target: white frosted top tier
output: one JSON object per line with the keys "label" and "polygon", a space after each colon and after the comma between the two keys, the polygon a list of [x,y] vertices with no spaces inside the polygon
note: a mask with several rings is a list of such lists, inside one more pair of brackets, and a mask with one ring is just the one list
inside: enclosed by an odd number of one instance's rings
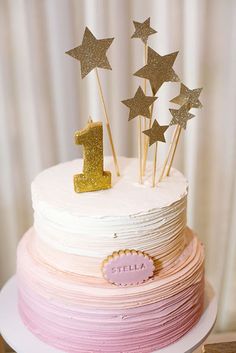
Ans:
{"label": "white frosted top tier", "polygon": [[54,218],[55,212],[62,215],[67,215],[75,217],[113,217],[135,215],[141,213],[168,206],[184,197],[187,193],[187,182],[185,178],[179,171],[172,169],[170,176],[163,181],[155,188],[151,187],[152,183],[152,164],[148,163],[146,175],[143,186],[137,182],[138,178],[138,163],[137,159],[123,157],[119,159],[121,170],[121,177],[116,177],[114,171],[112,158],[108,157],[104,163],[104,170],[108,170],[112,171],[112,189],[83,193],[75,193],[73,185],[73,176],[81,172],[82,168],[83,160],[76,160],[57,165],[45,170],[36,177],[32,184],[32,190],[33,208],[42,215],[46,213],[48,217],[52,216]]}
{"label": "white frosted top tier", "polygon": [[114,175],[112,158],[105,158],[105,169],[113,172],[113,187],[107,190],[83,193],[75,193],[73,185],[73,175],[82,171],[82,160],[77,160],[58,165],[48,169],[39,174],[32,185],[33,206],[35,211],[34,218],[34,226],[38,239],[52,249],[79,256],[85,256],[101,258],[121,249],[133,249],[145,251],[153,256],[166,257],[174,259],[184,246],[184,233],[186,225],[186,216],[187,182],[183,175],[176,170],[172,169],[171,176],[154,188],[152,186],[152,164],[148,163],[147,174],[143,186],[137,182],[138,161],[135,159],[119,158],[122,176],[118,178]]}

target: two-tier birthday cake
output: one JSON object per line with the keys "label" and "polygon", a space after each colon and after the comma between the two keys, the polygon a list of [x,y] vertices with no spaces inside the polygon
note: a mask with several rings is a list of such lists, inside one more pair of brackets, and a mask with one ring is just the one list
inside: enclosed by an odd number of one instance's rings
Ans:
{"label": "two-tier birthday cake", "polygon": [[[150,18],[142,23],[134,21],[135,31],[132,37],[143,40],[145,52],[145,65],[134,74],[143,80],[144,90],[139,86],[133,98],[129,98],[122,101],[129,109],[129,120],[139,118],[138,139],[139,159],[117,158],[108,113],[97,68],[112,69],[105,54],[114,38],[98,39],[86,27],[82,44],[66,53],[80,61],[82,78],[95,69],[99,92],[103,109],[112,157],[103,159],[103,131],[102,122],[89,120],[85,128],[75,133],[75,143],[83,146],[83,159],[57,165],[41,172],[32,183],[32,195],[34,214],[34,226],[25,234],[18,247],[17,270],[20,314],[26,326],[43,341],[68,353],[149,353],[175,342],[188,332],[197,322],[202,314],[204,301],[204,249],[194,233],[186,225],[186,213],[188,186],[185,178],[177,169],[171,168],[182,129],[186,129],[187,122],[195,116],[189,110],[202,107],[199,98],[201,88],[191,90],[181,82],[180,93],[171,102],[180,105],[179,109],[169,109],[173,119],[166,125],[160,125],[156,118],[154,105],[157,100],[156,95],[163,83],[180,81],[172,67],[178,52],[160,55],[147,45],[148,36],[157,32],[150,27]],[[169,147],[169,151],[162,167],[157,170],[157,148],[159,142],[166,142],[165,133],[172,125],[176,125]],[[153,162],[147,162],[148,149],[155,145]],[[147,94],[147,80],[151,85]]]}
{"label": "two-tier birthday cake", "polygon": [[[186,212],[188,187],[186,179],[179,171],[172,169],[171,174],[155,190],[151,186],[151,167],[149,163],[143,186],[135,181],[137,164],[137,159],[120,158],[122,177],[114,177],[112,189],[86,193],[76,194],[73,189],[73,176],[82,166],[82,159],[58,165],[42,172],[32,183],[32,194],[34,213],[34,226],[23,238],[18,249],[18,272],[19,306],[21,317],[28,328],[40,338],[49,344],[71,353],[105,352],[110,353],[127,352],[147,353],[175,342],[194,326],[199,319],[203,310],[204,290],[204,253],[202,245],[192,231],[186,227]],[[105,260],[114,253],[121,250],[130,249],[148,254],[153,261],[154,267],[153,275],[142,283],[142,274],[133,277],[132,273],[144,272],[146,266],[127,265],[125,257],[119,268],[112,268],[122,282],[122,273],[136,279],[134,284],[126,285],[110,283],[104,275]],[[112,160],[108,157],[105,161],[105,168],[112,171]]]}

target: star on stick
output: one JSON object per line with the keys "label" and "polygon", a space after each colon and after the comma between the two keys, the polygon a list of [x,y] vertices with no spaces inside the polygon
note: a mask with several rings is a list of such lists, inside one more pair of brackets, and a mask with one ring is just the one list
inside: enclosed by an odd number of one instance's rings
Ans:
{"label": "star on stick", "polygon": [[171,119],[170,125],[179,125],[181,128],[186,129],[188,120],[189,120],[196,116],[192,114],[187,110],[189,110],[188,103],[184,105],[177,110],[175,109],[169,109],[170,112],[172,116],[172,121]]}
{"label": "star on stick", "polygon": [[164,82],[176,82],[180,81],[179,78],[172,67],[179,52],[175,52],[162,56],[153,50],[152,48],[148,47],[148,60],[146,65],[135,73],[133,74],[136,76],[147,79],[149,80],[152,89],[153,95],[155,95]]}
{"label": "star on stick", "polygon": [[142,116],[146,117],[150,119],[151,117],[150,109],[149,108],[157,98],[157,97],[146,96],[143,91],[140,85],[136,92],[134,97],[130,99],[124,100],[121,102],[124,104],[130,109],[129,117],[129,121],[138,116]]}
{"label": "star on stick", "polygon": [[[177,126],[173,135],[171,144],[168,155],[165,161],[164,165],[164,169],[162,169],[162,171],[160,181],[164,175],[165,174],[165,176],[169,176],[170,172],[172,166],[176,151],[180,136],[182,128],[186,130],[188,120],[192,119],[195,115],[194,115],[188,112],[189,108],[188,103],[186,103],[177,110],[175,109],[169,109],[173,117],[170,123],[170,125],[177,125]],[[168,168],[167,165],[167,164],[169,160],[169,163]],[[166,167],[167,167],[167,169],[166,174],[165,171]]]}
{"label": "star on stick", "polygon": [[157,98],[158,97],[150,97],[145,95],[141,87],[139,86],[133,98],[122,101],[122,103],[126,105],[130,110],[129,115],[129,121],[133,119],[138,116],[139,116],[139,140],[138,144],[139,148],[139,180],[142,185],[142,130],[142,126],[141,115],[150,119],[151,117],[150,109],[149,108]]}
{"label": "star on stick", "polygon": [[162,125],[164,126],[159,125],[159,124],[156,119],[155,119],[151,128],[147,130],[143,131],[143,133],[149,137],[149,146],[150,146],[156,142],[160,141],[162,142],[166,142],[164,134],[167,129],[168,129],[169,125]]}
{"label": "star on stick", "polygon": [[133,23],[135,27],[135,31],[131,38],[139,38],[144,42],[142,43],[147,44],[148,37],[153,34],[157,33],[157,31],[150,27],[150,17],[142,23],[135,21],[133,21]]}
{"label": "star on stick", "polygon": [[116,171],[117,176],[121,175],[120,174],[119,167],[111,130],[110,121],[105,102],[101,84],[97,68],[110,69],[111,71],[111,67],[107,58],[106,53],[112,42],[114,38],[110,38],[102,39],[98,40],[86,26],[81,45],[70,50],[65,53],[80,61],[81,71],[81,75],[83,79],[89,72],[95,69],[96,79],[97,81],[99,94],[104,113],[104,116],[106,120],[106,126],[109,140],[111,148]]}
{"label": "star on stick", "polygon": [[[148,64],[147,63],[147,50],[148,46],[147,44],[149,36],[154,34],[158,32],[152,28],[151,29],[150,22],[150,17],[143,22],[141,22],[133,21],[134,27],[135,27],[135,31],[132,36],[131,38],[140,38],[144,44],[144,65]],[[148,140],[149,139],[145,138],[144,143],[144,148],[143,153],[144,153],[142,170],[143,168],[143,173],[145,173],[147,156],[148,150]],[[145,79],[143,80],[144,84],[144,92],[146,95],[147,87],[147,80]],[[151,126],[151,118],[150,120],[149,127]],[[146,128],[146,119],[144,122]]]}
{"label": "star on stick", "polygon": [[202,88],[193,89],[193,90],[190,89],[182,83],[181,82],[181,86],[179,95],[174,98],[169,102],[171,102],[175,103],[181,106],[187,104],[189,110],[192,108],[202,108],[202,104],[199,100],[200,93],[201,95]]}
{"label": "star on stick", "polygon": [[155,143],[155,148],[153,164],[153,169],[152,186],[155,187],[156,183],[156,178],[157,160],[157,155],[158,141],[165,142],[166,142],[164,134],[166,130],[167,130],[169,126],[167,125],[162,125],[164,126],[159,125],[156,119],[155,119],[151,128],[147,130],[143,131],[143,133],[149,137],[149,146],[150,146]]}
{"label": "star on stick", "polygon": [[81,73],[82,79],[91,71],[95,68],[112,69],[106,55],[107,51],[114,39],[115,38],[110,38],[102,39],[98,40],[87,27],[86,27],[81,45],[70,50],[65,53],[80,61],[81,67]]}

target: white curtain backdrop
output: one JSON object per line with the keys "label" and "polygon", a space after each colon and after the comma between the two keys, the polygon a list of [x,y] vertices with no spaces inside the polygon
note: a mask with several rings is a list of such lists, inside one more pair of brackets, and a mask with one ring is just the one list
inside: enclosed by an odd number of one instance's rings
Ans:
{"label": "white curtain backdrop", "polygon": [[[127,122],[127,108],[119,102],[133,95],[140,80],[131,75],[143,65],[143,47],[141,41],[130,38],[134,30],[132,20],[141,22],[150,16],[152,25],[159,33],[150,37],[149,45],[163,55],[176,50],[180,51],[174,68],[184,83],[191,88],[204,87],[202,98],[204,107],[189,124],[186,132],[182,134],[176,157],[175,165],[188,176],[190,187],[188,209],[188,224],[195,229],[206,246],[206,273],[219,295],[219,314],[216,330],[236,330],[236,120],[236,0],[39,0],[0,0],[0,286],[15,272],[15,254],[17,243],[24,232],[32,223],[30,183],[37,173],[53,164],[79,157],[82,150],[72,142],[74,130],[83,128],[90,114],[95,120],[102,120],[103,116],[96,85],[95,73],[91,72],[85,79],[81,80],[79,63],[63,53],[81,43],[86,24],[98,38],[116,37],[108,52],[108,57],[113,69],[100,72],[116,145],[120,155],[135,156],[137,152],[136,124]],[[158,120],[167,124],[171,119],[168,109],[172,106],[167,102],[179,92],[179,84],[171,83],[163,86],[159,92]],[[163,160],[167,148],[163,143],[159,160]],[[105,153],[110,154],[109,145],[105,137]]]}

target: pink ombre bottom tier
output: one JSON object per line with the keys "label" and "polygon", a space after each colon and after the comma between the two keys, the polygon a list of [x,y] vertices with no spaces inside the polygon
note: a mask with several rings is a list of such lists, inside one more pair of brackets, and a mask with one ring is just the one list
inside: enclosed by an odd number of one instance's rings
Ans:
{"label": "pink ombre bottom tier", "polygon": [[117,287],[106,282],[100,278],[75,274],[61,271],[50,266],[43,262],[32,249],[30,232],[25,235],[18,248],[18,271],[19,311],[26,326],[41,339],[49,344],[69,353],[132,353],[149,353],[166,346],[176,341],[189,331],[199,319],[203,311],[204,291],[204,252],[202,246],[190,230],[186,235],[186,244],[183,253],[171,268],[160,270],[158,276],[139,286],[125,287]]}

